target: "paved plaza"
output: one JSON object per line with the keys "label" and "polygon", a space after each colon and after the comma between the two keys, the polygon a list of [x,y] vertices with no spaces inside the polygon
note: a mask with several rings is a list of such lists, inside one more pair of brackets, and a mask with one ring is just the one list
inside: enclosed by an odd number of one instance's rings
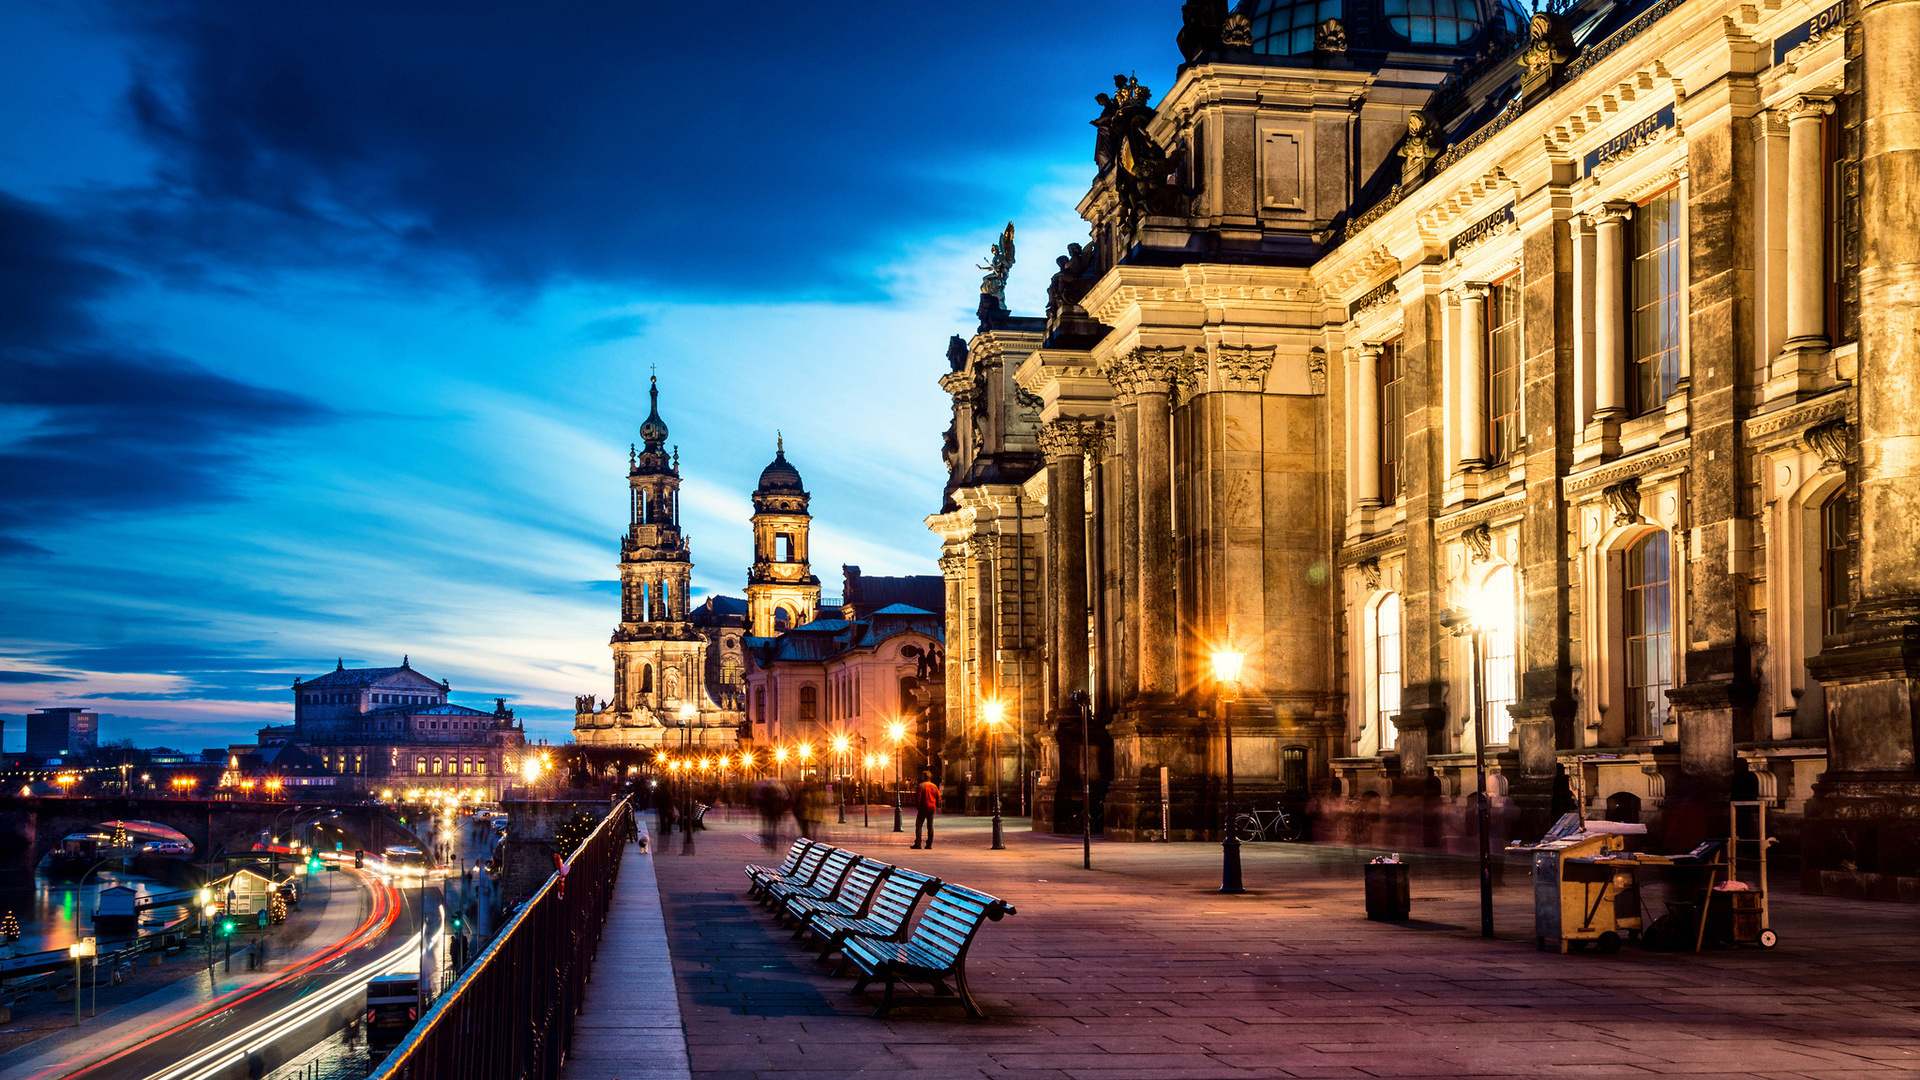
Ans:
{"label": "paved plaza", "polygon": [[[686,1033],[687,1067],[698,1080],[823,1080],[857,1073],[919,1071],[938,1077],[1104,1078],[1409,1077],[1889,1077],[1920,1074],[1920,978],[1914,907],[1800,896],[1785,882],[1773,897],[1780,947],[1665,955],[1629,947],[1616,955],[1541,953],[1534,948],[1531,892],[1520,862],[1509,864],[1497,893],[1497,941],[1478,937],[1477,880],[1472,860],[1412,855],[1414,921],[1371,923],[1361,913],[1361,865],[1376,851],[1262,843],[1245,848],[1247,895],[1218,895],[1218,845],[1093,844],[1094,871],[1081,870],[1079,840],[1008,830],[1006,851],[991,852],[983,820],[945,818],[936,848],[914,851],[876,807],[873,827],[831,826],[829,840],[1004,897],[1019,913],[983,929],[969,958],[973,988],[990,1017],[977,1021],[910,997],[884,1021],[743,894],[742,864],[766,859],[754,821],[715,814],[688,858],[677,836],[652,856],[677,1002],[646,978],[622,977],[612,990],[603,971],[641,974],[634,948],[617,940],[637,924],[615,912],[583,1023],[586,1029],[655,1024],[676,1004]],[[634,1079],[681,1074],[672,1064],[635,1057],[609,1070],[602,1050],[569,1075]],[[622,872],[622,897],[634,897],[639,876]]]}

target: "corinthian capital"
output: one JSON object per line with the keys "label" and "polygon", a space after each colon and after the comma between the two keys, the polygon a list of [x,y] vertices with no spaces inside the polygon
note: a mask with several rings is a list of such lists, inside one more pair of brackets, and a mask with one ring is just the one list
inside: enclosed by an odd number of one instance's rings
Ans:
{"label": "corinthian capital", "polygon": [[1275,346],[1217,344],[1210,351],[1214,376],[1213,384],[1216,389],[1225,391],[1258,392],[1264,390],[1268,374],[1275,360],[1277,350]]}
{"label": "corinthian capital", "polygon": [[952,579],[961,578],[964,574],[968,564],[967,556],[960,554],[947,554],[939,557],[938,563],[945,577]]}
{"label": "corinthian capital", "polygon": [[1098,453],[1104,441],[1104,422],[1094,419],[1061,418],[1046,422],[1038,436],[1043,455],[1050,459],[1066,459],[1080,456],[1089,451]]}
{"label": "corinthian capital", "polygon": [[1191,361],[1189,351],[1184,347],[1143,346],[1121,356],[1116,356],[1104,366],[1103,372],[1119,394],[1130,396],[1145,393],[1169,394]]}

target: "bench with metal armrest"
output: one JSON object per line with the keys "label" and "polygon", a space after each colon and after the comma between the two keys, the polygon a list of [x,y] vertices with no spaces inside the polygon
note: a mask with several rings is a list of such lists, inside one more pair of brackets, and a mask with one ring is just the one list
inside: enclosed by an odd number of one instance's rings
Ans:
{"label": "bench with metal armrest", "polygon": [[768,905],[784,920],[787,904],[795,897],[826,899],[835,896],[841,884],[861,859],[859,855],[846,849],[830,848],[816,875],[808,882],[782,880],[771,882],[766,886],[763,896]]}
{"label": "bench with metal armrest", "polygon": [[[982,1015],[968,988],[965,961],[972,942],[985,922],[1015,913],[1015,909],[999,898],[965,887],[942,882],[904,941],[892,942],[857,936],[847,938],[842,947],[845,958],[862,972],[853,990],[860,994],[876,979],[886,983],[883,999],[872,1015],[877,1019],[887,1016],[892,1006],[896,984],[903,981],[927,982],[938,997],[957,995],[969,1018],[978,1018]],[[954,990],[945,985],[949,978],[954,979]]]}
{"label": "bench with metal armrest", "polygon": [[806,917],[804,929],[812,934],[822,947],[818,959],[825,960],[851,936],[856,935],[880,941],[900,941],[906,936],[908,924],[921,896],[934,890],[940,883],[938,879],[922,873],[895,867],[883,882],[872,900],[866,913],[860,916],[846,916],[823,910],[813,912]]}
{"label": "bench with metal armrest", "polygon": [[767,887],[776,882],[811,881],[830,850],[830,846],[807,841],[808,846],[791,869],[777,872],[758,866],[749,866],[746,871],[750,881],[749,895],[765,900]]}
{"label": "bench with metal armrest", "polygon": [[795,936],[804,931],[805,920],[813,911],[824,911],[845,917],[856,918],[865,915],[882,881],[893,868],[889,865],[862,857],[849,872],[836,892],[829,896],[795,894],[787,898],[782,914],[784,918],[797,921],[799,928]]}

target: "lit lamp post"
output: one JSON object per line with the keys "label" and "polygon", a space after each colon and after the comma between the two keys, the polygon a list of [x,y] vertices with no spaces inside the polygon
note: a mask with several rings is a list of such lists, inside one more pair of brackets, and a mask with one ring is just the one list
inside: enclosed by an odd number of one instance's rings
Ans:
{"label": "lit lamp post", "polygon": [[903,832],[901,796],[901,780],[899,762],[899,748],[906,735],[906,725],[898,720],[888,723],[886,730],[887,737],[891,745],[894,764],[893,790],[894,816],[893,832]]}
{"label": "lit lamp post", "polygon": [[1004,717],[1004,706],[999,700],[988,700],[982,704],[982,720],[988,727],[991,741],[990,766],[992,774],[991,815],[991,850],[1004,850],[1003,825],[1001,809],[999,737]]}
{"label": "lit lamp post", "polygon": [[1219,651],[1212,654],[1219,714],[1224,728],[1225,748],[1226,795],[1222,829],[1223,863],[1221,893],[1243,893],[1240,844],[1234,829],[1235,813],[1235,797],[1232,728],[1230,706],[1240,695],[1239,677],[1244,657],[1239,652]]}
{"label": "lit lamp post", "polygon": [[[837,735],[832,740],[831,745],[835,756],[840,762],[839,775],[843,781],[847,772],[847,756],[851,741],[844,735]],[[838,805],[838,824],[847,823],[844,784],[836,784],[836,801]]]}
{"label": "lit lamp post", "polygon": [[1441,625],[1456,636],[1467,638],[1470,644],[1472,701],[1475,739],[1474,744],[1477,785],[1476,800],[1479,849],[1481,916],[1481,937],[1494,937],[1488,791],[1487,786],[1485,723],[1485,696],[1482,635],[1494,618],[1482,590],[1476,588],[1468,593],[1465,605],[1448,611],[1441,616]]}
{"label": "lit lamp post", "polygon": [[805,782],[805,769],[812,761],[814,752],[810,743],[802,742],[797,749],[798,764],[796,770],[798,782]]}
{"label": "lit lamp post", "polygon": [[776,778],[783,779],[784,767],[789,755],[788,749],[784,746],[775,746],[772,753],[775,769]]}
{"label": "lit lamp post", "polygon": [[863,827],[871,828],[870,813],[870,787],[872,770],[876,760],[873,753],[865,753],[862,757],[862,774],[861,785],[863,809]]}

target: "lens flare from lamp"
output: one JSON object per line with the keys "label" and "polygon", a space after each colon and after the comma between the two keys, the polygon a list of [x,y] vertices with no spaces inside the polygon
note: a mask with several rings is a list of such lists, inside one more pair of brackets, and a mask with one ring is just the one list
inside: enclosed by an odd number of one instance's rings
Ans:
{"label": "lens flare from lamp", "polygon": [[1004,704],[996,699],[991,699],[982,703],[982,712],[984,723],[996,728],[1004,721]]}
{"label": "lens flare from lamp", "polygon": [[1242,653],[1224,650],[1214,652],[1211,658],[1216,681],[1224,683],[1238,682],[1244,658]]}
{"label": "lens flare from lamp", "polygon": [[892,741],[896,742],[903,741],[906,736],[906,725],[900,721],[895,721],[888,724],[887,729],[887,737]]}

